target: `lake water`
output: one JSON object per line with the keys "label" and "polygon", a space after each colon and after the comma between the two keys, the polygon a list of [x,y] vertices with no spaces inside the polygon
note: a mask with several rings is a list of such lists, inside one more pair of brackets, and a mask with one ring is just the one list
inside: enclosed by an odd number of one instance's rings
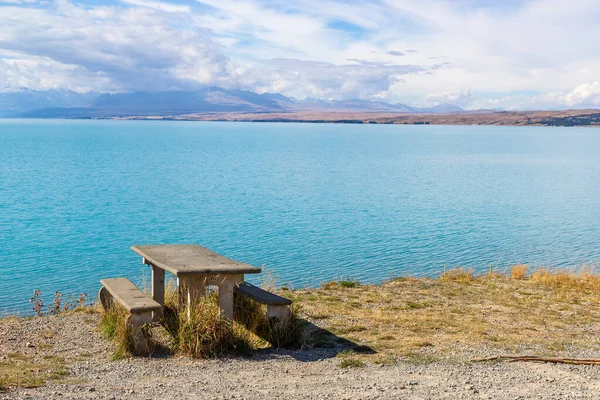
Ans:
{"label": "lake water", "polygon": [[279,281],[297,287],[347,277],[375,283],[395,275],[439,275],[444,264],[486,270],[491,262],[499,269],[518,262],[532,265],[575,266],[600,262],[600,129],[521,127],[349,125],[254,123],[0,120],[0,311],[27,311],[32,290],[41,289],[48,305],[55,290],[65,293],[96,292],[101,277],[127,276],[139,284],[150,271],[129,248],[133,244],[168,243],[199,243],[231,258],[267,268],[279,275]]}

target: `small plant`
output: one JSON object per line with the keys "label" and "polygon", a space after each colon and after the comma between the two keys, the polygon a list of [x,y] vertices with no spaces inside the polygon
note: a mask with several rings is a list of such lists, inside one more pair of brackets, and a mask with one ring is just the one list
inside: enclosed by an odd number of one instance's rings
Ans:
{"label": "small plant", "polygon": [[425,302],[423,303],[415,302],[411,301],[407,301],[406,304],[406,309],[417,309],[426,308],[431,306],[430,304]]}
{"label": "small plant", "polygon": [[55,292],[52,304],[48,306],[45,312],[44,302],[41,290],[35,290],[29,301],[33,305],[32,309],[37,317],[41,317],[45,315],[56,315],[62,312],[66,312],[76,310],[89,310],[93,312],[92,304],[89,304],[90,308],[86,303],[88,298],[86,293],[80,293],[76,299],[74,294],[65,300],[65,296],[61,293],[57,291]]}
{"label": "small plant", "polygon": [[190,307],[189,318],[187,312],[179,312],[178,318],[177,347],[180,352],[196,358],[208,358],[227,353],[246,355],[251,351],[252,347],[249,341],[249,336],[234,322],[221,316],[217,295],[198,298]]}
{"label": "small plant", "polygon": [[266,315],[266,307],[244,296],[235,296],[235,320],[241,324],[251,332],[262,338],[268,342],[274,347],[279,348],[287,347],[298,348],[302,346],[303,334],[304,326],[302,321],[299,317],[299,308],[298,304],[294,302],[290,307],[290,314],[287,323],[282,325],[270,320]]}
{"label": "small plant", "polygon": [[101,318],[100,325],[102,333],[105,338],[113,341],[116,345],[116,349],[111,358],[113,360],[121,359],[131,355],[134,345],[132,328],[129,320],[130,316],[127,311],[117,304],[113,304],[110,309],[106,310]]}
{"label": "small plant", "polygon": [[334,289],[338,287],[340,287],[339,286],[338,282],[334,281],[328,281],[330,282],[323,283],[321,286],[321,288],[328,290]]}
{"label": "small plant", "polygon": [[510,274],[512,279],[520,280],[524,280],[526,278],[526,274],[528,269],[527,265],[520,264],[518,265],[512,266],[511,269]]}
{"label": "small plant", "polygon": [[80,293],[78,298],[77,299],[76,304],[76,308],[81,308],[86,306],[86,303],[88,299],[88,297],[87,293]]}
{"label": "small plant", "polygon": [[54,300],[52,305],[48,307],[48,315],[54,315],[58,314],[61,310],[61,306],[63,295],[57,291],[56,291],[54,295]]}
{"label": "small plant", "polygon": [[300,308],[297,303],[293,303],[290,307],[290,313],[288,320],[285,324],[277,324],[270,320],[269,331],[266,338],[275,348],[298,348],[302,347],[303,341],[304,322],[299,317]]}
{"label": "small plant", "polygon": [[470,269],[460,268],[452,268],[448,270],[444,266],[444,273],[440,276],[440,280],[448,282],[449,281],[461,283],[471,283],[477,279],[474,274],[473,269],[469,268]]}
{"label": "small plant", "polygon": [[43,311],[44,304],[41,291],[39,290],[34,290],[33,295],[30,299],[29,302],[33,304],[32,310],[33,310],[38,317],[44,316],[43,315]]}
{"label": "small plant", "polygon": [[578,269],[556,270],[542,268],[534,271],[530,276],[530,280],[538,284],[559,289],[565,289],[576,290],[588,293],[600,293],[600,277],[594,268],[584,266]]}
{"label": "small plant", "polygon": [[408,353],[404,359],[404,363],[415,365],[427,365],[437,362],[441,359],[434,355],[429,354],[413,353]]}
{"label": "small plant", "polygon": [[339,282],[339,286],[343,288],[356,288],[360,286],[360,284],[358,281],[354,280],[340,280]]}
{"label": "small plant", "polygon": [[338,365],[341,368],[360,368],[365,366],[365,363],[357,358],[353,358],[350,357],[342,359]]}
{"label": "small plant", "polygon": [[393,365],[397,364],[398,360],[394,357],[389,355],[384,355],[377,358],[373,361],[374,364],[379,365]]}

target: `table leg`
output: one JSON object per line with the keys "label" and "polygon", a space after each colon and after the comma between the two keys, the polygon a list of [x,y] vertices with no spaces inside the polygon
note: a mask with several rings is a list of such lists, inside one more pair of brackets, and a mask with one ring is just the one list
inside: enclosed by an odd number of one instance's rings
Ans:
{"label": "table leg", "polygon": [[[165,281],[165,271],[162,269],[152,265],[152,296],[153,300],[157,302],[164,308]],[[162,316],[162,312],[153,312],[153,320],[156,321]]]}
{"label": "table leg", "polygon": [[233,319],[234,315],[234,293],[235,287],[239,284],[244,281],[244,277],[243,273],[238,275],[224,275],[222,281],[221,279],[218,285],[219,289],[219,306],[221,310],[222,316],[229,319]]}
{"label": "table leg", "polygon": [[179,303],[180,309],[186,306],[188,318],[191,318],[191,307],[199,296],[205,296],[206,290],[206,277],[202,276],[182,276],[178,278],[179,294]]}

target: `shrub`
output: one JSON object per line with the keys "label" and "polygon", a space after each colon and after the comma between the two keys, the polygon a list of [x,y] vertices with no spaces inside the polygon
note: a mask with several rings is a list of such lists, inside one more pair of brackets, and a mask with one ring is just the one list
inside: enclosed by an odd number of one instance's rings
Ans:
{"label": "shrub", "polygon": [[339,364],[338,364],[340,368],[357,368],[364,367],[365,363],[362,361],[356,358],[345,358],[341,360]]}
{"label": "shrub", "polygon": [[256,302],[244,296],[235,295],[235,320],[241,324],[251,332],[262,338],[268,342],[274,347],[278,348],[287,347],[298,348],[302,346],[303,332],[304,326],[302,321],[299,317],[299,306],[294,302],[290,307],[290,315],[287,323],[283,325],[270,321],[266,314],[266,306]]}
{"label": "shrub", "polygon": [[[100,326],[104,337],[113,341],[116,346],[116,349],[111,358],[114,360],[125,358],[131,355],[134,347],[134,344],[132,328],[130,322],[130,314],[123,308],[120,305],[113,303],[110,309],[105,311],[101,318]],[[148,335],[150,332],[144,332]],[[150,344],[151,340],[148,341]]]}
{"label": "shrub", "polygon": [[54,294],[54,298],[52,304],[46,307],[48,311],[44,312],[44,302],[41,290],[34,290],[33,294],[29,301],[33,305],[32,309],[39,318],[45,315],[56,315],[62,312],[87,310],[86,311],[94,310],[92,309],[93,304],[86,304],[88,297],[86,293],[80,293],[78,297],[72,295],[64,299],[64,295],[57,291]]}
{"label": "shrub", "polygon": [[530,280],[536,283],[558,289],[570,289],[593,293],[600,293],[600,277],[595,269],[583,266],[578,270],[559,270],[539,269],[534,271],[530,276]]}
{"label": "shrub", "polygon": [[200,297],[191,305],[189,319],[187,310],[178,313],[177,349],[182,353],[197,358],[209,358],[226,353],[248,355],[252,348],[248,334],[236,323],[221,316],[217,296],[213,295],[206,297]]}
{"label": "shrub", "polygon": [[527,265],[520,264],[511,267],[511,271],[510,274],[512,279],[523,280],[526,278],[526,274],[528,269]]}
{"label": "shrub", "polygon": [[343,288],[356,288],[360,286],[359,282],[355,280],[342,280],[339,282],[339,286]]}
{"label": "shrub", "polygon": [[473,269],[469,268],[470,269],[460,268],[452,268],[449,270],[444,270],[443,274],[441,275],[440,280],[445,281],[450,281],[462,283],[469,283],[473,282],[476,278],[473,273]]}
{"label": "shrub", "polygon": [[267,341],[273,346],[277,348],[300,348],[303,344],[303,340],[304,322],[299,317],[300,306],[296,303],[292,303],[290,307],[290,313],[289,318],[286,324],[277,324],[270,321],[268,334],[266,337]]}
{"label": "shrub", "polygon": [[328,290],[337,288],[339,286],[337,281],[330,281],[325,283],[324,283],[320,286],[324,289]]}

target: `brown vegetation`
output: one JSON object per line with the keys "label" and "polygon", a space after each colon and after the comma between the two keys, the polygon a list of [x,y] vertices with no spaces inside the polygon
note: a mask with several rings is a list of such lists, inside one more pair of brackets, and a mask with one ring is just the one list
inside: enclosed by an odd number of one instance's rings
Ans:
{"label": "brown vegetation", "polygon": [[[491,271],[479,275],[468,269],[447,269],[437,278],[400,278],[378,285],[369,285],[350,280],[325,283],[320,288],[283,291],[295,300],[293,326],[295,331],[271,333],[262,306],[252,303],[236,301],[236,323],[224,321],[219,317],[214,295],[198,306],[191,322],[181,318],[179,313],[166,315],[162,325],[152,328],[152,334],[161,348],[181,354],[207,358],[222,353],[244,354],[256,348],[294,344],[306,347],[345,347],[353,350],[339,351],[339,366],[343,368],[358,368],[368,363],[391,364],[399,361],[416,364],[430,363],[440,359],[466,361],[482,353],[487,354],[528,353],[546,357],[566,357],[581,350],[600,350],[597,333],[600,328],[600,275],[592,268],[579,268],[575,270],[535,269],[529,273],[526,266],[518,265],[502,273]],[[56,339],[56,332],[47,329],[36,332],[35,350],[25,347],[22,352],[4,350],[0,342],[0,388],[41,386],[47,381],[69,381],[65,375],[72,360],[54,352],[50,343]],[[130,347],[124,316],[116,309],[104,314],[102,327],[106,337],[112,337],[116,344],[113,359],[126,356]],[[176,307],[176,293],[173,287],[167,291],[166,303],[170,307]],[[96,312],[95,308],[79,307],[65,313]],[[15,322],[16,316],[0,320],[0,329]],[[302,318],[310,322],[303,336],[299,335]],[[41,318],[63,318],[59,315]]]}
{"label": "brown vegetation", "polygon": [[378,285],[364,285],[348,288],[335,283],[324,284],[320,288],[300,290],[294,293],[308,319],[336,335],[377,351],[375,358],[396,357],[408,360],[433,360],[437,357],[457,357],[465,348],[494,347],[500,352],[514,352],[524,348],[542,355],[558,355],[563,349],[598,348],[597,333],[600,322],[600,276],[588,269],[583,268],[576,271],[542,269],[534,270],[530,276],[526,275],[527,267],[519,264],[504,274],[492,273],[476,276],[471,269],[453,269],[443,272],[439,279],[421,278],[400,278]]}

